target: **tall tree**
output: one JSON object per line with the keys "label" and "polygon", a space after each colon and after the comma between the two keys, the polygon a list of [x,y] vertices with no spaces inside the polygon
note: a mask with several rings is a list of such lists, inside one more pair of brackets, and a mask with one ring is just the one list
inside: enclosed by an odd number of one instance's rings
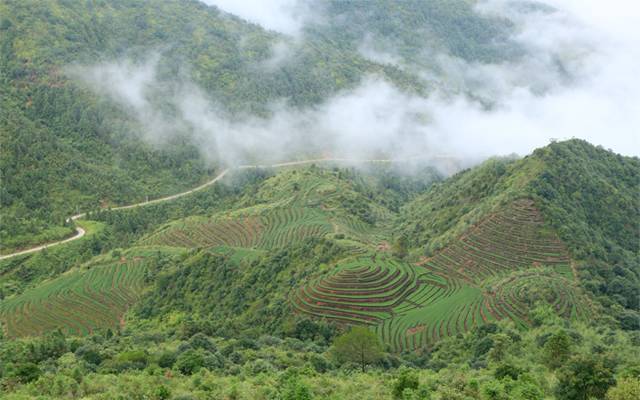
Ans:
{"label": "tall tree", "polygon": [[377,335],[366,327],[353,327],[349,332],[337,338],[334,343],[334,352],[339,362],[352,362],[361,364],[362,372],[365,372],[367,364],[372,364],[381,358],[382,354],[382,344]]}

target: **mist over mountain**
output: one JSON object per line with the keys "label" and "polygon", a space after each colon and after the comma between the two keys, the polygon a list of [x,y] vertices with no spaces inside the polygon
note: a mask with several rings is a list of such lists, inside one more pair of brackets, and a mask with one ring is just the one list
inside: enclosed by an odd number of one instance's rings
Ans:
{"label": "mist over mountain", "polygon": [[640,398],[640,147],[637,139],[640,128],[640,6],[622,0],[241,0],[9,0],[0,2],[0,398],[5,399],[299,400],[370,399],[409,400],[624,400]]}
{"label": "mist over mountain", "polygon": [[[633,27],[640,17],[637,7],[613,6],[599,2],[577,4],[569,1],[528,2],[524,1],[436,2],[403,2],[392,5],[385,2],[369,2],[368,7],[359,7],[357,2],[327,2],[313,10],[303,1],[274,1],[269,8],[272,12],[254,13],[251,4],[210,1],[214,6],[293,37],[298,41],[313,40],[314,35],[323,35],[375,62],[391,65],[418,76],[429,89],[420,97],[421,122],[407,121],[407,125],[419,131],[421,140],[408,139],[410,148],[433,148],[432,143],[437,143],[444,150],[461,156],[525,153],[553,138],[582,138],[626,154],[637,154],[638,100],[634,71],[638,69],[637,34]],[[402,142],[402,129],[390,129],[397,141]],[[391,98],[388,108],[398,109]],[[381,91],[381,97],[392,97]],[[299,26],[293,33],[289,27]]]}

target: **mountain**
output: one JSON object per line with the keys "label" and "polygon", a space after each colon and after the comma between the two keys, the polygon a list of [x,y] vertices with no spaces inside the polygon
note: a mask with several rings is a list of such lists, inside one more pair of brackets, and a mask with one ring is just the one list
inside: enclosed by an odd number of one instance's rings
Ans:
{"label": "mountain", "polygon": [[492,159],[474,169],[462,171],[405,206],[402,213],[399,231],[406,236],[417,253],[429,257],[436,253],[455,237],[461,235],[488,213],[497,210],[522,197],[531,199],[548,227],[554,231],[566,246],[578,274],[584,286],[597,295],[617,300],[603,302],[614,309],[614,314],[628,326],[636,326],[638,305],[637,301],[640,275],[638,253],[639,231],[632,221],[637,221],[640,212],[637,196],[639,163],[637,157],[622,157],[578,139],[549,145],[520,160]]}
{"label": "mountain", "polygon": [[[556,141],[522,156],[484,158],[481,147],[492,147],[494,128],[512,127],[507,141],[524,143],[550,122],[524,126],[531,118],[550,119],[538,101],[566,96],[584,107],[585,74],[603,86],[613,84],[593,58],[609,40],[577,27],[568,14],[537,2],[454,0],[412,1],[274,1],[268,17],[294,13],[300,29],[290,34],[274,31],[195,0],[136,1],[11,0],[0,3],[0,395],[1,399],[494,399],[623,400],[640,397],[640,161],[579,139]],[[531,115],[513,119],[509,108],[523,98]],[[233,4],[240,14],[262,2]],[[479,124],[479,138],[470,136],[466,122]],[[619,67],[618,44],[606,60]]]}
{"label": "mountain", "polygon": [[[336,166],[285,167],[281,170],[249,169],[232,173],[223,184],[171,202],[119,211],[98,211],[80,223],[90,231],[84,239],[39,254],[2,261],[0,314],[7,345],[37,343],[38,350],[22,350],[7,357],[17,369],[21,362],[61,357],[69,348],[65,336],[84,337],[71,356],[85,361],[96,377],[112,372],[126,376],[136,370],[171,366],[184,377],[201,368],[235,375],[238,367],[255,373],[292,367],[265,359],[294,345],[292,357],[310,361],[316,374],[332,368],[330,352],[318,358],[309,351],[328,352],[330,342],[349,325],[367,325],[388,352],[385,369],[402,364],[435,370],[462,362],[488,372],[487,365],[507,365],[497,351],[515,352],[519,342],[534,343],[553,337],[573,343],[569,354],[581,354],[585,335],[597,335],[599,346],[608,349],[602,329],[618,329],[619,347],[631,344],[619,328],[637,330],[638,251],[633,229],[623,232],[639,213],[634,197],[639,159],[619,156],[579,140],[553,143],[522,159],[493,159],[444,180],[430,168],[408,176],[401,167],[377,166],[367,172]],[[619,357],[605,370],[612,374],[638,362],[632,357]],[[6,379],[28,382],[27,372],[8,368]],[[604,184],[615,189],[615,199],[607,200],[598,189]],[[450,352],[455,348],[468,349],[457,359]],[[511,371],[527,370],[520,364],[508,364]],[[45,377],[38,368],[34,374],[40,383]],[[499,350],[499,340],[505,341],[506,350]],[[559,369],[559,379],[570,372]]]}
{"label": "mountain", "polygon": [[[87,384],[108,372],[123,377],[143,368],[171,368],[185,377],[204,367],[214,376],[234,376],[241,367],[249,375],[292,367],[269,359],[280,352],[292,351],[291,358],[310,361],[315,374],[334,368],[328,345],[349,325],[366,325],[384,345],[389,358],[379,361],[388,368],[402,364],[433,371],[462,362],[488,372],[487,365],[507,365],[514,374],[532,374],[522,362],[514,364],[497,351],[516,355],[521,340],[541,357],[534,360],[554,372],[554,359],[543,358],[551,337],[571,343],[568,357],[582,353],[586,334],[610,352],[614,346],[631,346],[621,328],[637,331],[638,249],[633,230],[618,234],[639,213],[634,197],[639,159],[619,156],[579,140],[554,143],[522,159],[494,159],[445,179],[429,168],[409,177],[400,167],[378,166],[365,172],[339,166],[317,165],[270,170],[250,169],[233,173],[224,184],[175,201],[120,211],[97,211],[81,223],[90,233],[74,243],[39,254],[1,261],[3,298],[0,311],[6,345],[33,346],[7,356],[16,369],[23,361],[62,357],[70,343],[66,336],[82,338],[71,355],[95,371]],[[617,357],[605,370],[611,374],[633,365],[637,358]],[[27,381],[26,372],[9,368],[4,372],[9,380]],[[597,194],[602,184],[615,189],[615,202]],[[614,345],[603,338],[613,329],[621,336]],[[314,381],[307,378],[300,378],[317,393]],[[39,383],[46,377],[39,369],[34,373]],[[558,380],[570,373],[558,368]],[[516,388],[528,381],[520,376]],[[283,383],[276,390],[285,391],[289,384]],[[191,391],[180,385],[176,393]]]}
{"label": "mountain", "polygon": [[[380,35],[395,30],[404,53],[419,53],[421,44],[446,42],[440,49],[472,59],[496,58],[508,52],[492,45],[509,30],[508,23],[475,14],[466,2],[406,2],[388,8],[381,2],[372,3],[371,12],[362,14],[346,2],[326,3],[327,24],[311,24],[299,40],[269,31],[196,1],[165,0],[152,3],[129,1],[79,3],[52,1],[5,2],[0,6],[2,111],[1,118],[2,227],[0,234],[3,253],[73,234],[71,228],[63,223],[66,217],[75,212],[155,198],[192,187],[214,174],[220,160],[204,160],[188,128],[171,127],[172,137],[163,147],[143,139],[149,127],[135,115],[135,111],[113,99],[95,93],[76,76],[80,67],[124,62],[142,66],[155,59],[157,87],[149,96],[153,106],[170,119],[177,111],[165,101],[176,87],[187,81],[200,88],[233,119],[249,115],[265,116],[272,112],[274,102],[284,102],[299,110],[312,107],[343,91],[355,88],[366,77],[376,75],[411,93],[428,93],[429,84],[412,70],[367,58],[356,49],[365,29],[373,27]],[[429,23],[437,40],[414,40],[412,25]],[[278,50],[284,46],[287,56],[278,58]],[[379,17],[386,12],[393,17],[385,21]],[[468,25],[471,35],[462,32]],[[465,45],[466,39],[478,37]]]}

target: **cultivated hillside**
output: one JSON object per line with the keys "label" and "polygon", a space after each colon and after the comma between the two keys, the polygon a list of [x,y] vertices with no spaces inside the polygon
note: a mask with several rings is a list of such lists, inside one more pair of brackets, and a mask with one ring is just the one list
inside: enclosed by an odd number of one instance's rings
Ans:
{"label": "cultivated hillside", "polygon": [[[56,360],[60,372],[69,358],[86,374],[83,393],[113,393],[96,383],[108,376],[119,384],[136,376],[150,377],[167,392],[227,395],[228,390],[212,387],[188,388],[190,379],[237,382],[237,374],[243,374],[243,396],[250,399],[259,378],[294,375],[282,383],[274,382],[276,393],[289,393],[290,385],[311,385],[314,393],[324,393],[316,379],[327,379],[326,371],[336,371],[332,384],[344,385],[343,368],[353,377],[353,364],[341,360],[336,337],[356,325],[382,344],[380,356],[367,363],[373,368],[393,371],[400,365],[427,371],[444,380],[449,366],[473,370],[485,380],[483,394],[496,381],[505,393],[551,393],[551,387],[532,383],[528,376],[559,378],[553,393],[572,386],[573,369],[592,364],[605,375],[596,387],[610,387],[614,375],[624,377],[638,362],[631,349],[634,336],[619,329],[636,330],[637,264],[624,236],[608,235],[606,244],[596,240],[609,227],[601,221],[570,214],[562,205],[564,195],[587,196],[574,189],[597,190],[598,184],[588,177],[609,176],[607,183],[621,195],[618,208],[595,201],[585,203],[616,220],[616,213],[629,212],[624,195],[632,193],[638,159],[619,157],[578,140],[549,145],[520,160],[495,159],[442,181],[429,169],[411,177],[385,166],[364,172],[330,165],[267,170],[252,169],[230,174],[221,183],[187,197],[136,209],[96,212],[81,223],[89,233],[77,241],[44,252],[0,261],[0,321],[2,328],[0,355],[9,362],[1,378],[18,389],[59,394],[59,387],[75,388],[73,378],[49,389],[38,385],[50,378],[33,361]],[[576,223],[561,226],[592,233],[592,249],[602,245],[607,253],[589,252],[557,226],[555,219],[565,211]],[[372,397],[391,397],[375,371],[371,377]],[[573,167],[594,173],[580,176],[578,187],[570,178]],[[572,166],[556,162],[555,154],[574,154]],[[434,386],[439,391],[451,390],[448,378]],[[133,389],[125,384],[117,391],[131,394]],[[477,387],[464,383],[467,392],[478,393]],[[162,375],[143,374],[139,371],[164,371]],[[553,187],[543,185],[555,175]],[[142,385],[139,392],[156,393]]]}
{"label": "cultivated hillside", "polygon": [[[191,131],[184,127],[172,128],[172,138],[161,147],[139,138],[154,135],[132,110],[103,95],[97,95],[77,77],[77,68],[101,65],[145,65],[156,59],[156,88],[144,95],[163,116],[172,117],[178,111],[166,101],[185,81],[194,84],[231,120],[254,115],[269,115],[275,103],[285,103],[297,109],[316,105],[336,94],[356,87],[364,78],[376,76],[407,92],[427,94],[430,85],[415,72],[360,54],[357,43],[367,29],[396,38],[404,53],[416,53],[433,44],[438,50],[475,60],[507,56],[508,51],[490,44],[503,38],[510,26],[504,21],[475,14],[467,2],[417,2],[395,5],[389,11],[380,3],[372,3],[371,13],[358,13],[347,2],[326,3],[322,11],[326,24],[310,24],[299,39],[269,31],[196,1],[166,0],[151,2],[122,1],[112,2],[69,2],[49,0],[45,1],[10,1],[0,4],[0,84],[3,91],[0,124],[2,189],[0,198],[3,223],[0,232],[3,253],[73,234],[63,220],[78,209],[88,210],[107,205],[124,204],[174,193],[197,184],[213,174],[218,160],[204,160],[191,140]],[[415,24],[428,24],[431,28],[420,41],[410,40]],[[288,57],[278,58],[278,48],[285,46]],[[392,18],[381,20],[379,15],[389,12]],[[343,20],[351,21],[346,31]]]}
{"label": "cultivated hillside", "polygon": [[[637,222],[640,218],[640,206],[637,195],[637,189],[640,182],[640,160],[636,157],[623,157],[580,140],[570,140],[549,145],[520,160],[492,159],[471,170],[462,171],[441,184],[435,185],[426,193],[406,205],[402,211],[398,232],[405,235],[415,255],[431,257],[445,247],[455,246],[456,240],[482,221],[483,216],[503,210],[519,198],[529,199],[543,230],[557,236],[562,242],[584,287],[601,296],[605,305],[612,308],[614,315],[628,327],[637,326],[638,294],[640,286],[639,253],[640,233]],[[613,303],[605,298],[616,298]]]}
{"label": "cultivated hillside", "polygon": [[[589,300],[583,288],[592,289],[605,258],[583,257],[565,230],[556,228],[559,199],[544,195],[542,183],[552,171],[572,172],[554,165],[553,153],[565,151],[595,151],[604,161],[589,156],[593,171],[602,171],[610,154],[577,140],[550,145],[521,160],[492,160],[428,188],[396,179],[396,186],[405,189],[399,199],[382,190],[386,173],[363,175],[340,169],[330,170],[316,166],[283,170],[274,175],[260,178],[224,208],[158,224],[136,240],[127,242],[130,249],[113,253],[114,260],[125,266],[130,260],[145,259],[136,252],[142,251],[166,261],[135,264],[139,274],[147,276],[146,284],[135,283],[139,302],[126,303],[137,311],[138,317],[160,319],[177,310],[190,313],[195,322],[219,333],[272,330],[284,332],[297,318],[306,317],[326,322],[370,325],[384,342],[397,351],[427,347],[439,340],[493,321],[508,320],[524,328],[532,325],[531,311],[538,302],[551,304],[558,315],[571,319],[583,319],[586,314],[598,315],[597,307]],[[632,279],[621,288],[612,285],[609,290],[619,290],[617,307],[604,300],[603,304],[626,326],[635,311],[632,298],[637,271],[632,267],[633,253],[621,253],[627,262],[615,266],[617,272]],[[41,306],[52,309],[38,294],[52,283],[36,286],[0,308],[12,327],[31,318],[14,305],[37,299]],[[89,319],[79,327],[61,322],[72,333],[93,329]],[[554,185],[556,192],[568,192],[574,183],[564,178],[564,186]],[[628,177],[612,183],[623,195]],[[111,328],[117,325],[123,308],[111,314]],[[91,275],[99,281],[113,272],[105,266],[105,273]],[[117,289],[119,280],[113,282],[113,297],[122,298]],[[65,287],[75,281],[66,277],[58,284]],[[607,213],[631,212],[608,207]],[[636,159],[623,159],[632,166]],[[101,296],[112,296],[101,289]],[[580,187],[590,189],[585,181]]]}

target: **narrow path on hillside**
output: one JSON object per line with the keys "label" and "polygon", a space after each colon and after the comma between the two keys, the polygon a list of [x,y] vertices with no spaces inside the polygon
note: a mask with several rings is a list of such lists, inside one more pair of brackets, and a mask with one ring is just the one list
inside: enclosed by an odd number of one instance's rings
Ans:
{"label": "narrow path on hillside", "polygon": [[[115,211],[136,208],[168,201],[172,200],[194,193],[214,184],[223,178],[229,172],[235,169],[246,169],[275,168],[308,164],[319,162],[339,162],[362,163],[390,163],[402,160],[382,159],[360,159],[338,158],[320,158],[318,159],[313,159],[262,165],[243,165],[235,167],[230,167],[226,169],[209,181],[195,188],[176,194],[156,199],[124,206],[113,207],[109,209]],[[79,239],[85,235],[85,230],[80,227],[76,227],[76,234],[69,238],[41,245],[28,249],[0,256],[1,260],[37,252],[47,248],[53,247]],[[68,218],[67,222],[74,221],[84,217],[87,213],[79,213]]]}

